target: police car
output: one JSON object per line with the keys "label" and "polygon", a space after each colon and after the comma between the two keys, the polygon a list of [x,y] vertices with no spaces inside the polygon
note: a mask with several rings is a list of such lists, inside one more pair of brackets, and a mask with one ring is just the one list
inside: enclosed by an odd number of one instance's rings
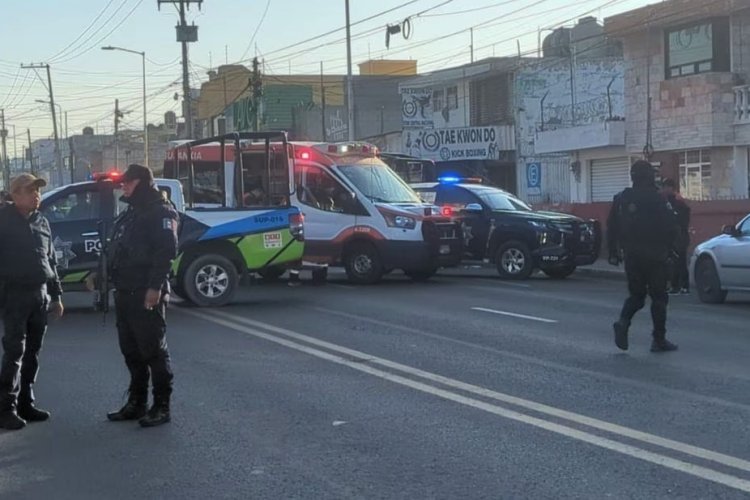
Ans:
{"label": "police car", "polygon": [[[60,187],[43,194],[40,210],[50,223],[58,262],[58,271],[66,290],[80,291],[85,289],[84,283],[91,273],[96,271],[102,246],[99,230],[102,220],[110,227],[115,218],[126,209],[127,205],[119,200],[123,193],[119,183],[121,173],[117,171],[95,174],[90,181],[76,183]],[[183,209],[182,188],[178,181],[158,179],[159,188],[168,194],[179,211]]]}
{"label": "police car", "polygon": [[529,205],[507,192],[497,188],[481,184],[481,180],[446,176],[436,182],[411,184],[426,202],[439,206],[445,216],[452,216],[463,222],[465,257],[470,260],[479,260],[495,264],[501,277],[508,279],[526,279],[536,270],[540,270],[552,278],[561,279],[568,277],[579,266],[593,264],[598,257],[601,244],[601,230],[598,222],[593,220],[586,221],[570,215],[551,212],[534,211]]}

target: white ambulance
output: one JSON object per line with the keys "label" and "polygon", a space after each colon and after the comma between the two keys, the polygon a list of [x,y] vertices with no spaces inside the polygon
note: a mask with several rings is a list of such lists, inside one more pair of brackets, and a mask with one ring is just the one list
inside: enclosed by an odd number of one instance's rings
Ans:
{"label": "white ambulance", "polygon": [[325,265],[344,265],[350,283],[374,284],[392,270],[399,269],[414,280],[427,280],[441,267],[457,266],[464,251],[461,224],[441,215],[437,206],[423,202],[417,193],[380,159],[376,146],[364,143],[293,143],[295,162],[295,203],[305,215],[305,261]]}

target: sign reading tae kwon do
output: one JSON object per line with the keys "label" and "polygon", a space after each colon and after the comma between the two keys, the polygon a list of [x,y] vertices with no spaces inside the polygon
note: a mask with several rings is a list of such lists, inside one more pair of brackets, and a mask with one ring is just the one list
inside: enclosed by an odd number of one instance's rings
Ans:
{"label": "sign reading tae kwon do", "polygon": [[415,131],[404,131],[402,135],[404,153],[419,157],[436,161],[487,160],[495,160],[499,158],[500,146],[500,127],[465,127],[461,128],[438,129]]}

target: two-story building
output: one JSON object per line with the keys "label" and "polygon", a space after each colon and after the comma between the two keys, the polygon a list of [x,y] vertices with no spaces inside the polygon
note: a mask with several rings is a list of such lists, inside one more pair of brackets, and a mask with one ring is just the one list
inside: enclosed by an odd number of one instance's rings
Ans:
{"label": "two-story building", "polygon": [[[625,86],[626,148],[630,155],[647,157],[660,166],[661,176],[679,179],[682,195],[693,202],[695,240],[699,241],[715,234],[722,224],[730,223],[750,211],[748,201],[748,160],[750,153],[750,18],[750,2],[735,0],[668,0],[605,19],[606,34],[623,42],[625,63]],[[737,203],[716,200],[745,200]]]}
{"label": "two-story building", "polygon": [[515,58],[491,58],[458,67],[431,72],[405,81],[400,85],[402,121],[402,152],[415,156],[435,160],[439,172],[488,178],[491,182],[512,192],[516,192],[516,171],[514,114],[512,102],[513,75],[523,63],[523,59]]}

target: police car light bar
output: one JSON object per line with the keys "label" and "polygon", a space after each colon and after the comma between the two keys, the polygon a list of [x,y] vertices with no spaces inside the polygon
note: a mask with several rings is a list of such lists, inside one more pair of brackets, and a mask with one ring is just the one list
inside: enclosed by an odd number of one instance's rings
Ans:
{"label": "police car light bar", "polygon": [[466,183],[467,184],[480,184],[483,182],[482,178],[474,177],[460,177],[450,175],[452,176],[444,176],[438,177],[438,182],[446,184]]}
{"label": "police car light bar", "polygon": [[90,179],[96,181],[108,180],[115,181],[119,181],[123,174],[116,170],[112,170],[108,172],[95,172],[91,174]]}

